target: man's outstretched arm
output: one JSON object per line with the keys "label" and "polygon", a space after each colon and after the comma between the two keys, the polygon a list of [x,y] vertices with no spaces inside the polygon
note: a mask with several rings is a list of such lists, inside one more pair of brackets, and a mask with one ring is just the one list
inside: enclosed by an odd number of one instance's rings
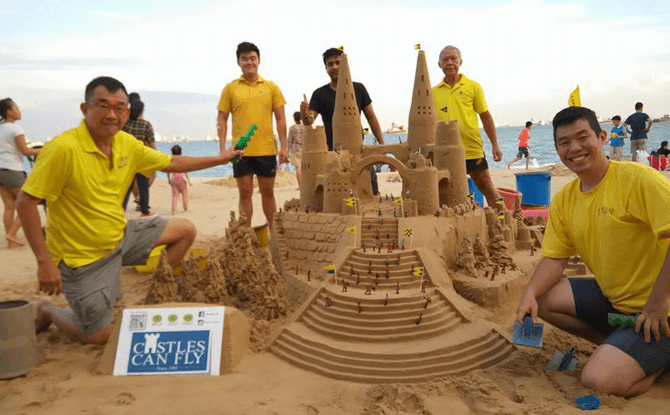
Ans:
{"label": "man's outstretched arm", "polygon": [[226,149],[222,149],[220,156],[205,157],[173,156],[170,164],[161,170],[162,172],[171,173],[178,173],[196,171],[228,163],[237,154],[243,155],[243,150]]}

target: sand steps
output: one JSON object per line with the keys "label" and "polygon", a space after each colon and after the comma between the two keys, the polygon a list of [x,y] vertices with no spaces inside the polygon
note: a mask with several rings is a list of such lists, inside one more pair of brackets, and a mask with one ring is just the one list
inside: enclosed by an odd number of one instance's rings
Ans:
{"label": "sand steps", "polygon": [[272,345],[271,350],[277,356],[297,366],[332,378],[363,383],[409,383],[425,381],[438,377],[463,374],[475,369],[487,367],[502,361],[512,353],[513,347],[494,330],[472,330],[468,334],[466,329],[458,336],[452,336],[448,333],[432,339],[428,347],[419,348],[416,341],[387,343],[385,348],[371,348],[364,343],[357,343],[352,347],[343,347],[343,342],[324,337],[315,336],[299,323],[295,323],[286,329],[280,338]]}

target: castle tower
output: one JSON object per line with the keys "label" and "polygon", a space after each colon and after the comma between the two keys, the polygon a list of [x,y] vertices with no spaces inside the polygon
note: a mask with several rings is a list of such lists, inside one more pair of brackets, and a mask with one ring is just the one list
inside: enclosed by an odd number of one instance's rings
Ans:
{"label": "castle tower", "polygon": [[441,180],[438,186],[439,190],[439,200],[440,206],[445,205],[452,207],[462,203],[467,203],[468,189],[464,149],[460,138],[460,134],[457,121],[451,121],[449,122],[441,121],[437,123],[436,139],[436,143],[434,155],[434,165],[439,170],[449,170],[451,175],[451,179],[447,181],[446,179]]}
{"label": "castle tower", "polygon": [[411,151],[435,143],[436,125],[437,119],[434,104],[428,69],[424,51],[420,50],[418,55],[415,76],[414,85],[408,123],[408,143]]}
{"label": "castle tower", "polygon": [[324,204],[323,209],[323,213],[341,213],[342,207],[342,200],[349,197],[349,192],[352,187],[349,174],[344,172],[339,158],[335,158],[333,162],[329,166],[326,173],[325,180]]}
{"label": "castle tower", "polygon": [[326,172],[327,158],[327,147],[324,126],[311,127],[313,126],[304,126],[303,144],[301,168],[302,168],[302,182],[300,188],[300,205],[306,206],[316,207],[320,205],[323,206],[323,188],[317,188],[317,176],[322,175]]}
{"label": "castle tower", "polygon": [[362,130],[359,112],[349,67],[347,55],[344,53],[340,55],[340,64],[334,111],[332,123],[333,141],[334,149],[340,146],[342,150],[347,150],[354,155],[360,154],[362,147]]}

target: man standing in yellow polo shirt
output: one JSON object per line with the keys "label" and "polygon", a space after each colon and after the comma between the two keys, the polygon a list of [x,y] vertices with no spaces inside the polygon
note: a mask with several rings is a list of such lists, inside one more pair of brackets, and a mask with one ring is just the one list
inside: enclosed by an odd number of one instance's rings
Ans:
{"label": "man standing in yellow polo shirt", "polygon": [[233,164],[233,172],[237,183],[240,199],[239,203],[240,211],[246,214],[247,226],[251,225],[253,210],[252,198],[253,192],[253,176],[257,175],[262,201],[263,210],[268,224],[272,226],[276,205],[274,194],[274,184],[277,166],[277,148],[273,132],[272,115],[276,119],[277,131],[281,145],[279,153],[279,164],[289,161],[286,140],[285,100],[279,88],[272,82],[261,77],[258,73],[258,67],[260,63],[260,53],[255,44],[248,42],[243,42],[238,45],[236,53],[238,64],[242,70],[242,76],[226,85],[222,92],[218,107],[218,133],[221,152],[225,152],[228,118],[232,112],[232,135],[231,150],[239,137],[246,133],[251,124],[255,124],[257,129],[245,149],[245,157]]}
{"label": "man standing in yellow polo shirt", "polygon": [[[80,107],[85,118],[77,128],[67,131],[45,145],[19,195],[18,210],[29,243],[37,259],[40,290],[50,295],[64,293],[72,310],[62,309],[45,300],[38,302],[35,323],[38,332],[46,330],[53,322],[71,339],[85,343],[105,343],[110,335],[114,304],[121,296],[119,278],[121,266],[144,264],[154,246],[165,245],[170,266],[177,266],[194,240],[196,233],[193,223],[184,219],[167,219],[156,217],[126,221],[122,208],[123,197],[137,173],[148,176],[159,170],[166,172],[187,172],[224,164],[241,151],[227,151],[216,157],[173,157],[156,151],[121,130],[129,116],[127,92],[123,84],[114,78],[98,77],[86,86],[85,101]],[[48,200],[46,240],[42,230],[38,206],[44,200]]]}
{"label": "man standing in yellow polo shirt", "polygon": [[465,150],[467,172],[477,187],[486,198],[488,205],[498,210],[503,208],[502,199],[492,181],[488,169],[488,164],[483,149],[483,144],[479,129],[477,114],[481,120],[484,130],[492,144],[493,160],[497,162],[502,161],[502,152],[499,147],[493,118],[488,109],[482,88],[478,83],[467,78],[458,72],[462,62],[460,50],[454,46],[446,46],[440,53],[438,63],[445,76],[441,82],[433,88],[433,95],[438,119],[447,121],[456,120],[459,126],[461,140]]}

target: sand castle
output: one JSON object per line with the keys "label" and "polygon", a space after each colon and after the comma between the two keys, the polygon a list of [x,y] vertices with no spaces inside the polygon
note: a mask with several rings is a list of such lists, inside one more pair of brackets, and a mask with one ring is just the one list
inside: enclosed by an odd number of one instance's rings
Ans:
{"label": "sand castle", "polygon": [[[268,350],[294,365],[332,378],[369,383],[419,382],[487,367],[505,360],[515,350],[499,326],[482,318],[482,307],[492,309],[517,300],[539,255],[529,256],[527,248],[541,245],[542,234],[539,227],[527,227],[507,210],[500,216],[490,208],[481,209],[469,198],[464,153],[456,122],[437,122],[425,55],[419,51],[406,143],[375,146],[362,145],[361,126],[346,53],[342,55],[333,123],[334,151],[328,151],[323,127],[306,127],[303,154],[303,177],[299,200],[288,201],[276,216],[269,248],[260,247],[251,229],[232,216],[225,238],[211,247],[206,269],[198,269],[196,258],[182,263],[183,278],[175,278],[164,260],[155,275],[147,302],[196,301],[238,307],[251,321],[252,350]],[[389,164],[402,179],[402,194],[373,196],[370,183],[370,165]]]}
{"label": "sand castle", "polygon": [[[272,246],[275,263],[287,280],[288,290],[302,304],[272,341],[270,352],[295,365],[333,378],[369,383],[417,382],[491,366],[507,358],[514,349],[497,325],[473,317],[474,303],[495,307],[520,294],[537,255],[519,270],[511,257],[517,248],[541,243],[541,232],[533,233],[506,211],[501,220],[491,208],[480,209],[469,199],[464,153],[456,122],[437,122],[424,51],[418,55],[406,143],[372,146],[362,145],[361,126],[347,56],[342,54],[333,121],[333,151],[328,151],[323,127],[305,127],[300,198],[284,205],[284,211],[277,215]],[[373,196],[370,184],[370,165],[389,164],[402,179],[402,195]],[[494,266],[507,267],[506,273],[490,278]]]}

